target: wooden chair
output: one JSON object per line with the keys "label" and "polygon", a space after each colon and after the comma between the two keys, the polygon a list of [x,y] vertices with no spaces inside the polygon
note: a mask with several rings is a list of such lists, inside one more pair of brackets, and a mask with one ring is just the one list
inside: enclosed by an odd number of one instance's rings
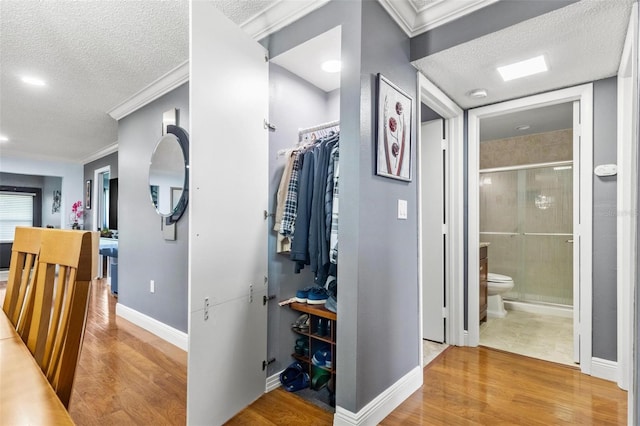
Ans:
{"label": "wooden chair", "polygon": [[26,340],[25,332],[29,329],[31,316],[29,301],[33,294],[32,290],[36,277],[38,256],[40,248],[42,228],[35,228],[17,227],[15,233],[10,264],[10,269],[3,306],[3,310],[22,338]]}
{"label": "wooden chair", "polygon": [[64,405],[68,407],[71,391],[84,334],[88,306],[90,283],[95,274],[99,238],[96,232],[90,232],[50,229],[41,229],[41,242],[36,275],[31,296],[27,303],[31,318],[25,342],[27,346]]}

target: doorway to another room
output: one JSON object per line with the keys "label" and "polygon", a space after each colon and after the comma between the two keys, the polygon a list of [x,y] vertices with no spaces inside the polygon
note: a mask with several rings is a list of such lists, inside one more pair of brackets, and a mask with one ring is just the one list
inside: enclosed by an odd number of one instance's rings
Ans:
{"label": "doorway to another room", "polygon": [[[592,217],[592,84],[570,88],[479,108],[469,111],[469,247],[480,247],[468,254],[469,293],[468,316],[469,345],[474,346],[479,344],[570,365],[579,364],[582,372],[589,374],[591,369]],[[488,136],[492,127],[520,128],[516,132],[530,132],[525,136],[495,133]],[[536,116],[541,117],[540,132],[536,135],[532,120]],[[546,115],[548,128],[541,127]]]}

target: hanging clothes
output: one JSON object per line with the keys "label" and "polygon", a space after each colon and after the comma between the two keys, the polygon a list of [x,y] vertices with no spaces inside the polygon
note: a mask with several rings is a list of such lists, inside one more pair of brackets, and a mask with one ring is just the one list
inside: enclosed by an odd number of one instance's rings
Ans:
{"label": "hanging clothes", "polygon": [[291,180],[293,170],[294,162],[293,156],[297,156],[297,153],[293,150],[288,150],[284,153],[287,160],[278,189],[276,199],[276,208],[274,228],[273,228],[277,233],[276,253],[283,253],[290,252],[291,241],[288,235],[281,233],[282,222],[284,217],[285,208],[289,185]]}

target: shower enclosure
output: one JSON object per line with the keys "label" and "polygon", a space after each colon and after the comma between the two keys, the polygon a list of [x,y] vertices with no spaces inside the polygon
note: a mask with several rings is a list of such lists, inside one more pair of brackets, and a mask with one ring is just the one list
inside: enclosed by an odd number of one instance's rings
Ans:
{"label": "shower enclosure", "polygon": [[573,306],[573,180],[572,161],[480,170],[480,241],[491,243],[489,249],[489,272],[512,276],[515,288],[503,298],[525,302]]}

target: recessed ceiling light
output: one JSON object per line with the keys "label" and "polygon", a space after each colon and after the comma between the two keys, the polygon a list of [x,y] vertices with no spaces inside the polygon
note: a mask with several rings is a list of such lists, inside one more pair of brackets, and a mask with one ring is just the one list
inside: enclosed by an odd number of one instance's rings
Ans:
{"label": "recessed ceiling light", "polygon": [[522,124],[524,125],[520,125],[516,127],[515,126],[515,130],[520,131],[522,131],[530,129],[531,126],[526,124]]}
{"label": "recessed ceiling light", "polygon": [[47,83],[43,80],[35,77],[27,76],[23,76],[21,79],[24,83],[35,86],[45,86],[46,84]]}
{"label": "recessed ceiling light", "polygon": [[323,62],[321,65],[321,69],[326,72],[331,73],[336,73],[341,71],[341,61],[339,60],[330,60]]}
{"label": "recessed ceiling light", "polygon": [[469,92],[468,95],[469,96],[473,98],[478,98],[478,99],[487,97],[487,91],[484,89],[474,89]]}
{"label": "recessed ceiling light", "polygon": [[505,66],[499,67],[497,69],[505,82],[516,79],[547,71],[548,69],[544,56],[541,55],[536,57]]}
{"label": "recessed ceiling light", "polygon": [[0,135],[0,142],[5,142],[9,141],[9,138],[3,135]]}

